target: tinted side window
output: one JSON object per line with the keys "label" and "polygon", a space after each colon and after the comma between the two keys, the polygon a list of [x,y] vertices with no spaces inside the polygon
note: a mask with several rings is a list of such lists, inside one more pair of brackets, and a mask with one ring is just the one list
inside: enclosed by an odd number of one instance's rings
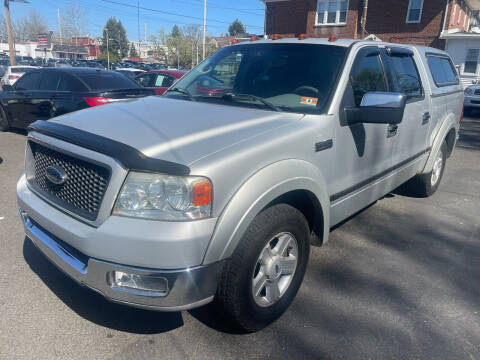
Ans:
{"label": "tinted side window", "polygon": [[169,76],[165,76],[165,78],[164,78],[162,86],[165,87],[169,87],[174,83],[176,79],[173,77]]}
{"label": "tinted side window", "polygon": [[412,56],[405,56],[401,57],[397,56],[393,56],[389,58],[390,64],[390,72],[393,79],[393,91],[404,93],[410,98],[423,96],[422,86],[419,74]]}
{"label": "tinted side window", "polygon": [[386,83],[384,73],[380,62],[379,55],[373,54],[375,55],[369,55],[357,58],[354,68],[351,74],[351,82],[353,89],[356,107],[360,106],[364,94],[368,92],[383,92],[387,91]]}
{"label": "tinted side window", "polygon": [[41,74],[40,72],[34,72],[23,75],[15,84],[15,89],[20,90],[37,90]]}
{"label": "tinted side window", "polygon": [[146,75],[139,76],[136,80],[141,86],[146,87],[153,87],[153,86],[155,79],[155,75],[153,74],[144,74]]}
{"label": "tinted side window", "polygon": [[63,91],[82,92],[87,91],[87,90],[83,84],[77,79],[67,74],[62,74],[60,78],[60,82],[58,86],[58,91]]}
{"label": "tinted side window", "polygon": [[157,87],[163,87],[163,83],[166,76],[162,74],[158,74],[156,79],[155,84],[154,86]]}
{"label": "tinted side window", "polygon": [[40,90],[45,90],[56,91],[60,80],[60,74],[57,72],[46,71],[48,72],[43,72],[40,82],[39,87]]}
{"label": "tinted side window", "polygon": [[451,61],[448,57],[429,55],[427,58],[430,70],[433,78],[437,86],[445,86],[454,84],[458,84],[458,79],[456,71]]}

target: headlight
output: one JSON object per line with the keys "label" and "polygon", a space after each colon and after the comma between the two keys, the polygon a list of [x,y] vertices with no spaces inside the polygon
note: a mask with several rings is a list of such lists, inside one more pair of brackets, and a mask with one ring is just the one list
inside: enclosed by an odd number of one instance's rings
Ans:
{"label": "headlight", "polygon": [[474,93],[474,89],[471,87],[469,87],[465,89],[465,94],[469,95],[473,95]]}
{"label": "headlight", "polygon": [[209,217],[211,214],[212,186],[209,180],[203,177],[183,177],[158,174],[134,172],[130,172],[119,194],[112,213],[116,215],[148,219],[173,221],[192,220]]}

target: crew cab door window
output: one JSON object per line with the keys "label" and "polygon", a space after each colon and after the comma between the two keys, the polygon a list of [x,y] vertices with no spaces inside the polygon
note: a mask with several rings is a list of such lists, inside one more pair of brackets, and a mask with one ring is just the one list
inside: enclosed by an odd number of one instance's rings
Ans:
{"label": "crew cab door window", "polygon": [[368,92],[383,92],[387,91],[387,86],[383,68],[378,51],[373,50],[371,51],[367,51],[365,55],[360,55],[357,59],[351,74],[350,77],[352,87],[356,106],[360,106],[363,96]]}
{"label": "crew cab door window", "polygon": [[390,63],[389,70],[392,91],[397,92],[404,93],[407,95],[408,99],[419,98],[423,97],[423,91],[419,73],[412,57],[410,56],[389,56],[388,58]]}

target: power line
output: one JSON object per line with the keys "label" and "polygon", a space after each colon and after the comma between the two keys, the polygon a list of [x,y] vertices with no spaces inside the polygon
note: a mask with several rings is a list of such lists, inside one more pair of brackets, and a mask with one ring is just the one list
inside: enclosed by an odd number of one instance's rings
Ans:
{"label": "power line", "polygon": [[[96,8],[100,7],[104,9],[109,10],[109,13],[115,12],[115,13],[120,20],[122,16],[123,17],[128,17],[137,20],[137,14],[132,12],[119,10],[118,8],[113,8],[106,5],[99,4],[96,2],[94,6],[86,0],[76,0],[78,6],[87,10],[95,12],[99,14],[105,15],[105,11]],[[142,15],[142,18],[150,21],[156,23],[160,21],[165,23],[181,25],[194,25],[201,26],[201,23],[185,22],[164,18],[156,16]],[[87,19],[85,21],[99,29],[103,29],[104,26],[95,23]],[[213,25],[207,24],[207,28],[225,29],[225,26],[221,25]],[[52,6],[59,7],[54,1],[60,1],[58,0],[47,0]],[[85,6],[79,5],[81,4],[85,4]],[[134,7],[136,11],[136,6],[134,6]]]}
{"label": "power line", "polygon": [[[264,9],[242,9],[230,7],[227,7],[219,5],[213,5],[209,2],[208,8],[212,8],[226,10],[230,10],[247,14],[257,16],[263,16],[263,14],[254,13],[249,11],[255,11],[259,10],[264,11]],[[198,2],[193,2],[181,0],[169,0],[176,3],[181,3],[194,5],[201,6],[203,5],[202,0],[195,0]]]}
{"label": "power line", "polygon": [[[176,16],[193,19],[200,20],[204,20],[202,19],[204,18],[187,15],[170,12],[161,10],[143,7],[140,7],[140,9],[147,11],[155,12],[170,15]],[[100,0],[104,2],[105,2],[119,5],[127,7],[132,7],[137,8],[137,6],[120,2],[111,0]],[[225,24],[230,24],[230,22],[223,21],[214,19],[207,19],[208,21],[213,22]],[[250,25],[246,24],[245,23],[246,26],[256,28],[262,28],[263,30],[263,26]]]}

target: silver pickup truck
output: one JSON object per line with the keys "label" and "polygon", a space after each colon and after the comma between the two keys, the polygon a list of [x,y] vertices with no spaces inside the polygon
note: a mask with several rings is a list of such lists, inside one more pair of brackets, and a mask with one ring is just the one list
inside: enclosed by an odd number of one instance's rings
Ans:
{"label": "silver pickup truck", "polygon": [[150,97],[84,110],[46,121],[37,121],[29,128],[24,172],[17,184],[18,203],[28,238],[58,267],[76,281],[115,302],[160,311],[178,311],[202,306],[214,300],[224,315],[246,331],[257,331],[279,317],[293,300],[301,284],[308,263],[310,243],[326,243],[331,228],[404,183],[419,196],[429,196],[437,190],[448,158],[453,152],[462,116],[463,91],[449,55],[437,49],[367,41],[312,39],[262,40],[236,44],[219,50],[174,84],[163,97]]}

